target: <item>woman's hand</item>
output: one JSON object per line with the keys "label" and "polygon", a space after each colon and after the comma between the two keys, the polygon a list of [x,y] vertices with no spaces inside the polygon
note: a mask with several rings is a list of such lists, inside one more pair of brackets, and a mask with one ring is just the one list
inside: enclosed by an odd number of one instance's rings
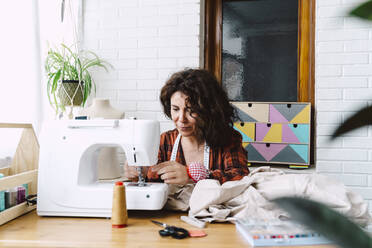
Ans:
{"label": "woman's hand", "polygon": [[187,173],[187,169],[186,166],[174,161],[165,161],[167,162],[160,163],[156,165],[151,168],[152,171],[157,173],[164,182],[170,184],[179,184],[184,185],[188,183],[192,183],[192,181],[189,177]]}
{"label": "woman's hand", "polygon": [[[138,176],[139,174],[137,170],[138,167],[136,166],[128,166],[127,160],[126,162],[125,160],[124,167],[124,176],[128,179],[132,181],[137,182],[138,180]],[[148,169],[148,167],[142,167],[142,174],[143,178],[146,178],[147,173]]]}

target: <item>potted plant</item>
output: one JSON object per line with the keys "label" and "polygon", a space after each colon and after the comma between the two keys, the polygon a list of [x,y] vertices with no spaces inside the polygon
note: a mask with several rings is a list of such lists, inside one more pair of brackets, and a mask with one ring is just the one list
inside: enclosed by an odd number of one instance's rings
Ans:
{"label": "potted plant", "polygon": [[45,70],[47,74],[47,93],[50,104],[54,107],[57,113],[65,110],[65,106],[84,106],[88,98],[92,91],[96,92],[96,86],[89,71],[90,68],[95,67],[100,67],[108,71],[108,67],[112,67],[109,63],[101,59],[94,53],[90,51],[84,51],[75,52],[69,47],[62,43],[60,49],[50,47],[45,62]]}

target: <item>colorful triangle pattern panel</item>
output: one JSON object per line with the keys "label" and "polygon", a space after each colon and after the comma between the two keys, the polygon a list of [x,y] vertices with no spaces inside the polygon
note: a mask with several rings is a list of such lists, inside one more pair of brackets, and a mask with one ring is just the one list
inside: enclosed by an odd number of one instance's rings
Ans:
{"label": "colorful triangle pattern panel", "polygon": [[306,162],[304,163],[309,163],[308,159],[308,155],[309,147],[306,145],[301,145],[291,144],[290,147]]}
{"label": "colorful triangle pattern panel", "polygon": [[267,124],[265,123],[257,123],[256,126],[256,141],[263,141],[263,140],[270,129],[272,127],[267,126]]}
{"label": "colorful triangle pattern panel", "polygon": [[310,115],[311,107],[309,103],[305,108],[290,121],[292,123],[310,123]]}
{"label": "colorful triangle pattern panel", "polygon": [[307,149],[308,149],[307,145],[289,145],[274,157],[272,159],[270,162],[284,162],[298,164],[307,164],[308,162],[307,153]]}
{"label": "colorful triangle pattern panel", "polygon": [[234,127],[233,128],[239,132],[242,136],[242,142],[247,142],[251,141],[250,139],[245,133],[238,129],[237,125],[235,124],[237,123],[234,123]]}
{"label": "colorful triangle pattern panel", "polygon": [[[277,118],[279,118],[275,116],[278,115],[276,112],[279,112],[284,119],[284,120],[277,119],[275,122],[288,122],[292,122],[291,120],[295,118],[308,104],[293,104],[289,105],[292,107],[288,107],[287,104],[271,104],[270,106],[270,110],[274,112],[270,112],[270,118],[270,122],[274,122],[271,119]],[[271,114],[275,115],[272,118]],[[274,111],[275,108],[276,111],[275,111]]]}
{"label": "colorful triangle pattern panel", "polygon": [[266,161],[266,160],[256,149],[252,144],[248,144],[245,148],[248,154],[248,161],[267,162]]}
{"label": "colorful triangle pattern panel", "polygon": [[268,122],[269,112],[269,104],[256,103],[244,102],[231,102],[232,106],[237,110],[238,116],[239,114],[241,119],[242,117],[242,121],[247,122]]}
{"label": "colorful triangle pattern panel", "polygon": [[[282,127],[282,142],[289,143],[300,143],[300,141],[296,135],[289,126],[288,124],[283,124]],[[292,123],[291,126],[293,126]]]}
{"label": "colorful triangle pattern panel", "polygon": [[254,141],[255,131],[255,124],[253,123],[243,123],[244,125],[242,126],[240,122],[236,122],[235,124],[234,122],[234,129],[238,131],[239,131],[242,136],[243,140],[241,141],[245,142],[249,142]]}
{"label": "colorful triangle pattern panel", "polygon": [[280,142],[289,143],[309,143],[309,129],[309,125],[305,124],[297,124],[295,129],[293,124],[287,124],[275,123],[268,126],[267,123],[256,123],[256,141],[261,141],[269,143],[282,143]]}
{"label": "colorful triangle pattern panel", "polygon": [[263,140],[265,142],[282,142],[282,124],[275,123],[277,124],[272,124],[271,127],[265,136]]}
{"label": "colorful triangle pattern panel", "polygon": [[258,151],[260,155],[265,158],[266,161],[269,161],[275,156],[283,149],[288,145],[286,144],[270,144],[270,146],[267,146],[266,143],[253,143],[252,146]]}
{"label": "colorful triangle pattern panel", "polygon": [[275,105],[270,104],[269,111],[269,122],[272,122],[283,123],[290,122],[273,106]]}
{"label": "colorful triangle pattern panel", "polygon": [[310,133],[309,132],[310,126],[307,124],[298,124],[296,127],[292,124],[288,124],[288,125],[292,131],[296,136],[300,142],[301,143],[309,143],[309,138]]}
{"label": "colorful triangle pattern panel", "polygon": [[235,106],[233,107],[236,109],[238,117],[239,117],[242,122],[257,122],[257,120],[253,118],[249,115]]}

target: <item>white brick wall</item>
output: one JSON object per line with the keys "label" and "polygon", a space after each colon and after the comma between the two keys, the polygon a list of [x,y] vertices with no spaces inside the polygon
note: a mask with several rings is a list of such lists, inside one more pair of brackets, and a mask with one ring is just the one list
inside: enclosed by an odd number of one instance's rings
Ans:
{"label": "white brick wall", "polygon": [[[84,26],[84,47],[94,50],[113,64],[116,69],[108,74],[101,72],[95,72],[99,87],[97,95],[110,98],[114,106],[126,111],[126,115],[159,120],[163,131],[173,127],[172,123],[167,120],[162,113],[158,98],[159,90],[168,76],[173,72],[186,67],[199,67],[200,59],[200,0],[90,0],[85,2]],[[372,202],[372,128],[367,128],[357,130],[334,141],[329,141],[329,136],[343,120],[372,100],[372,23],[358,20],[347,15],[348,10],[364,0],[316,0],[316,73],[315,78],[316,86],[316,147],[316,169],[318,173],[323,173],[340,180]]]}
{"label": "white brick wall", "polygon": [[316,102],[317,132],[316,167],[317,173],[323,173],[340,180],[347,186],[361,194],[368,201],[372,200],[372,134],[370,128],[359,129],[333,141],[329,141],[329,136],[339,124],[361,107],[365,107],[372,98],[371,78],[372,72],[372,59],[371,55],[372,39],[372,22],[367,22],[348,16],[348,11],[353,7],[364,1],[360,0],[317,0],[316,23]]}
{"label": "white brick wall", "polygon": [[173,128],[173,124],[164,117],[158,98],[160,89],[170,74],[186,67],[200,67],[200,42],[199,38],[200,30],[200,0],[112,0],[108,1],[102,0],[84,1],[84,30],[82,46],[95,52],[113,65],[116,69],[107,73],[103,71],[93,72],[98,86],[97,96],[110,98],[113,106],[126,112],[126,117],[136,116],[137,118],[156,119],[160,121],[162,131]]}

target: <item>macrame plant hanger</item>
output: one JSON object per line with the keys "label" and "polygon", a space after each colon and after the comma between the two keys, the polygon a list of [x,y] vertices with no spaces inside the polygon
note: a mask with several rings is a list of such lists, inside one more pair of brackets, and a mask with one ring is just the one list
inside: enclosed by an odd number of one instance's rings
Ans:
{"label": "macrame plant hanger", "polygon": [[[74,99],[79,89],[80,89],[82,94],[83,100],[85,99],[83,87],[83,83],[81,79],[82,75],[82,72],[81,63],[78,63],[78,68],[77,72],[78,76],[78,85],[75,90],[72,96],[69,95],[63,83],[64,77],[64,68],[63,66],[62,73],[62,80],[61,85],[62,89],[64,92],[68,97],[70,101],[70,111],[68,115],[68,119],[73,119],[73,115]],[[81,60],[80,59],[80,54],[78,40],[77,29],[76,25],[75,18],[72,6],[72,2],[71,0],[67,0],[68,2],[68,6],[70,14],[71,22],[73,30],[74,47],[77,52],[77,59]],[[61,22],[63,23],[65,12],[66,4],[65,0],[62,0],[61,5]],[[62,55],[65,56],[65,54]]]}

